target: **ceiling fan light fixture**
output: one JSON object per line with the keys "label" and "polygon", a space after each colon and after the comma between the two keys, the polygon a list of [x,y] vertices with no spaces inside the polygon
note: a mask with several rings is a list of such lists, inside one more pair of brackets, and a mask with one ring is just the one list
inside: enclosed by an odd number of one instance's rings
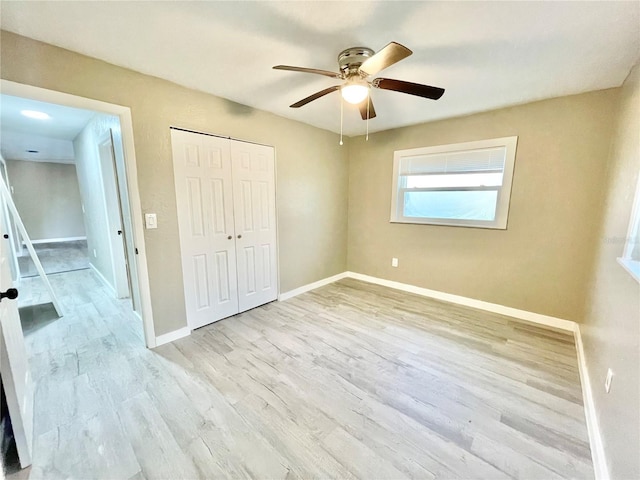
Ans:
{"label": "ceiling fan light fixture", "polygon": [[[285,65],[275,65],[273,69],[317,74],[345,81],[342,85],[334,85],[317,92],[290,105],[291,108],[299,108],[334,92],[340,90],[342,99],[351,104],[357,105],[362,120],[368,121],[376,116],[376,112],[370,96],[370,89],[374,88],[398,92],[434,100],[438,100],[446,92],[442,88],[399,80],[378,77],[370,79],[381,71],[395,64],[411,55],[411,50],[396,42],[391,42],[377,52],[365,47],[353,47],[343,50],[338,57],[338,64],[340,73],[310,68]],[[345,104],[341,100],[340,107],[342,112]],[[342,129],[342,114],[341,112],[341,131]]]}
{"label": "ceiling fan light fixture", "polygon": [[349,83],[341,88],[341,94],[344,100],[352,104],[359,104],[368,97],[369,91],[369,86],[361,83]]}

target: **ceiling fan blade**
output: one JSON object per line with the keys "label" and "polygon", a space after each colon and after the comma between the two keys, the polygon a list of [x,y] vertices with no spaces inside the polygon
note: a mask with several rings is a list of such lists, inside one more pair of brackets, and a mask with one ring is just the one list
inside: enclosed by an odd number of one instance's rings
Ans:
{"label": "ceiling fan blade", "polygon": [[376,113],[370,95],[368,95],[366,100],[362,102],[358,105],[362,119],[365,120],[367,119],[367,108],[368,106],[369,119],[376,118]]}
{"label": "ceiling fan blade", "polygon": [[395,91],[408,94],[435,100],[439,99],[444,94],[445,90],[441,88],[393,79],[381,78],[377,78],[370,84],[377,88]]}
{"label": "ceiling fan blade", "polygon": [[291,105],[290,104],[290,108],[298,108],[307,104],[321,97],[340,89],[340,86],[333,86],[328,88],[321,91],[317,92],[312,95],[301,100]]}
{"label": "ceiling fan blade", "polygon": [[391,42],[364,62],[360,67],[359,71],[368,75],[373,75],[409,56],[413,53],[410,49],[396,42]]}
{"label": "ceiling fan blade", "polygon": [[278,65],[273,67],[273,69],[299,72],[317,74],[327,76],[333,78],[342,78],[342,74],[319,69],[316,69],[301,67],[282,65]]}

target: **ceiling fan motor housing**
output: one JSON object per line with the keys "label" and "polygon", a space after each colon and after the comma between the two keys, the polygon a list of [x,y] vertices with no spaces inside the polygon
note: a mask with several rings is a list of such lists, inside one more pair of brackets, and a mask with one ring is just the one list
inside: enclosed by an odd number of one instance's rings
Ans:
{"label": "ceiling fan motor housing", "polygon": [[342,51],[338,57],[338,62],[340,69],[346,79],[347,78],[356,75],[360,76],[358,69],[367,59],[374,55],[375,52],[371,49],[364,47],[352,47]]}

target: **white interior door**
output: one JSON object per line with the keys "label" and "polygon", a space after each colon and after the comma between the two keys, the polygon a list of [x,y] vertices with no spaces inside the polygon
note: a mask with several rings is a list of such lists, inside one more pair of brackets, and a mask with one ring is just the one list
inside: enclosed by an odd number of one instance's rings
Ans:
{"label": "white interior door", "polygon": [[239,308],[241,312],[277,299],[278,290],[276,212],[275,195],[275,156],[273,147],[235,141],[231,141],[231,155],[233,171],[233,182],[238,283]]}
{"label": "white interior door", "polygon": [[117,180],[115,169],[115,162],[113,141],[110,130],[108,134],[98,145],[106,213],[108,222],[109,241],[116,294],[118,298],[128,298],[130,294],[130,279],[128,273],[127,261],[123,239],[123,229]]}
{"label": "white interior door", "polygon": [[189,327],[194,329],[238,313],[238,297],[236,277],[236,262],[231,160],[228,139],[171,129],[178,216],[186,308]]}
{"label": "white interior door", "polygon": [[[23,468],[31,464],[31,459],[33,432],[33,387],[17,305],[17,300],[3,298],[0,302],[0,371],[20,463]],[[8,241],[1,236],[7,231],[4,222],[0,221],[0,292],[4,292],[13,287],[9,262],[11,257]],[[4,202],[0,194],[0,203],[4,209]]]}

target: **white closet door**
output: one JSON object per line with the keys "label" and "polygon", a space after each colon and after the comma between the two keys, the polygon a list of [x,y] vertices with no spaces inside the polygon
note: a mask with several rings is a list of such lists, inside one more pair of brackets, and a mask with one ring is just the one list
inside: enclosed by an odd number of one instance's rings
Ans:
{"label": "white closet door", "polygon": [[244,311],[277,299],[277,263],[275,193],[275,162],[274,149],[270,147],[242,142],[231,141],[231,151],[233,174],[234,209],[238,282],[239,310]]}
{"label": "white closet door", "polygon": [[189,327],[194,329],[238,313],[238,301],[233,210],[232,175],[229,140],[225,139],[171,129],[174,164],[174,169],[186,308]]}

